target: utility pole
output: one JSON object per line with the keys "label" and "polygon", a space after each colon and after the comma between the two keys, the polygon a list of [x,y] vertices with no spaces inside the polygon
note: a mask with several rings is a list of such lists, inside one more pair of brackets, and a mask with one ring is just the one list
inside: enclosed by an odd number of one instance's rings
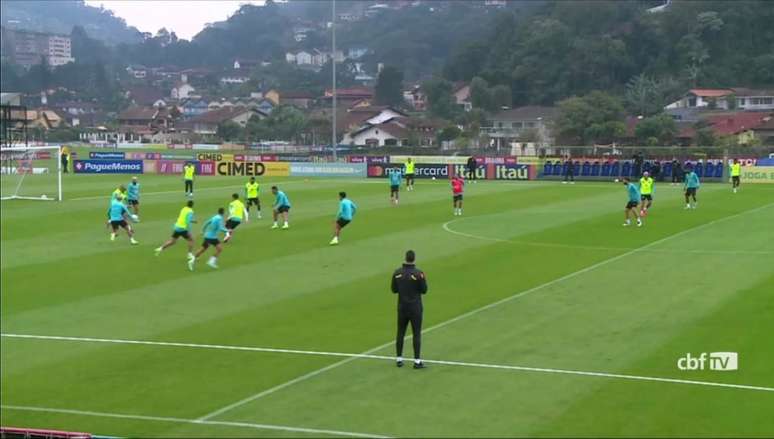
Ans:
{"label": "utility pole", "polygon": [[332,136],[333,160],[337,162],[337,135],[336,131],[337,103],[336,74],[336,0],[332,0],[332,20],[331,24],[332,36],[332,109]]}

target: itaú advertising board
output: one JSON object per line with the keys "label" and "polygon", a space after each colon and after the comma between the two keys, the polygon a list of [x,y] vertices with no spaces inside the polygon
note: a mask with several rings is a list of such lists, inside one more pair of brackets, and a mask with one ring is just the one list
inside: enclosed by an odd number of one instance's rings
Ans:
{"label": "ita\u00fa advertising board", "polygon": [[216,175],[227,176],[252,176],[285,177],[290,176],[290,164],[286,162],[248,162],[226,161],[220,161],[216,163],[215,170]]}
{"label": "ita\u00fa advertising board", "polygon": [[[477,179],[498,180],[528,180],[535,177],[534,167],[530,165],[518,164],[489,164],[477,166],[476,175]],[[466,165],[454,164],[434,164],[418,163],[415,167],[415,178],[430,178],[447,179],[454,175],[461,175],[467,178],[469,177]],[[367,173],[369,178],[385,178],[394,170],[403,171],[403,164],[379,164],[373,163],[368,165]]]}

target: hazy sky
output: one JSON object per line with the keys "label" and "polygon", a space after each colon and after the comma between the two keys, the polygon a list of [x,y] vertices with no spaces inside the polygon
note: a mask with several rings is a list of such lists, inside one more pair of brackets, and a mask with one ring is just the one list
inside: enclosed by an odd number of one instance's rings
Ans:
{"label": "hazy sky", "polygon": [[115,15],[125,19],[129,26],[133,26],[143,32],[150,32],[154,34],[163,27],[175,32],[180,38],[190,39],[205,27],[206,23],[221,21],[225,20],[243,4],[247,3],[258,4],[263,4],[265,0],[117,0],[85,0],[88,5],[97,7],[101,5],[113,11]]}

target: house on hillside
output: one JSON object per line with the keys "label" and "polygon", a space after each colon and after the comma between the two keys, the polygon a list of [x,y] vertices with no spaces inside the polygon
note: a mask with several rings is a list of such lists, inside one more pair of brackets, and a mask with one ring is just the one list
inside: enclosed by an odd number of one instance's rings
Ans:
{"label": "house on hillside", "polygon": [[[370,87],[362,87],[341,88],[336,90],[337,104],[338,105],[349,108],[356,102],[365,99],[372,100],[374,97],[374,90]],[[321,99],[325,101],[331,101],[333,94],[332,90],[327,89]]]}
{"label": "house on hillside", "polygon": [[427,99],[425,94],[422,90],[420,85],[414,85],[413,87],[407,90],[404,90],[403,95],[404,101],[412,108],[416,111],[422,112],[427,110]]}
{"label": "house on hillside", "polygon": [[314,101],[314,97],[311,93],[300,91],[288,91],[284,92],[279,92],[279,101],[280,105],[291,105],[303,109],[307,109],[311,106]]}
{"label": "house on hillside", "polygon": [[472,106],[470,89],[470,85],[466,83],[462,82],[454,83],[453,91],[453,95],[455,99],[456,104],[461,107],[467,112],[472,110]]}
{"label": "house on hillside", "polygon": [[56,104],[52,105],[52,107],[63,112],[73,115],[78,115],[94,113],[98,111],[98,107],[95,103],[91,102],[66,101]]}
{"label": "house on hillside", "polygon": [[341,143],[359,146],[406,146],[410,144],[415,145],[434,145],[437,131],[444,125],[436,121],[409,117],[406,113],[391,107],[356,107],[348,110],[344,116],[340,118],[339,128],[346,132]]}
{"label": "house on hillside", "polygon": [[532,106],[526,106],[498,112],[490,117],[492,125],[487,127],[481,127],[480,133],[488,136],[491,140],[491,145],[500,148],[510,148],[513,143],[532,143],[541,146],[551,145],[555,142],[551,126],[558,114],[558,110],[554,107]]}
{"label": "house on hillside", "polygon": [[219,81],[222,85],[240,84],[247,83],[250,79],[250,74],[248,70],[244,69],[237,70],[232,70],[225,73],[220,76]]}
{"label": "house on hillside", "polygon": [[173,99],[177,99],[181,100],[190,98],[195,91],[194,87],[186,82],[178,81],[174,85],[170,92],[170,97]]}
{"label": "house on hillside", "polygon": [[759,125],[753,128],[752,129],[755,137],[760,139],[763,145],[774,145],[774,117],[770,117]]}
{"label": "house on hillside", "polygon": [[[705,89],[696,88],[690,90],[678,100],[666,106],[664,110],[681,109],[709,109],[728,110],[737,108],[747,110],[770,110],[774,109],[774,90],[760,90],[744,88]],[[735,99],[735,102],[729,102],[730,99]]]}
{"label": "house on hillside", "polygon": [[369,53],[369,49],[365,47],[359,46],[355,46],[349,48],[347,52],[347,58],[353,60],[357,60],[361,58]]}
{"label": "house on hillside", "polygon": [[165,133],[174,127],[174,118],[170,112],[166,107],[145,107],[135,106],[120,112],[116,119],[120,126],[119,132],[126,134],[131,134],[140,138],[148,138],[160,132]]}
{"label": "house on hillside", "polygon": [[774,113],[756,112],[745,111],[735,113],[714,115],[707,117],[705,120],[716,135],[721,136],[726,136],[730,135],[737,136],[738,145],[747,145],[751,143],[756,136],[755,129],[771,121],[774,116]]}
{"label": "house on hillside", "polygon": [[302,65],[313,65],[313,54],[303,50],[295,53],[291,52],[286,53],[286,61],[291,64]]}
{"label": "house on hillside", "polygon": [[178,124],[178,131],[185,133],[193,133],[203,135],[214,135],[217,131],[218,126],[227,122],[232,122],[242,127],[246,126],[248,121],[253,117],[257,117],[263,119],[268,115],[254,108],[248,108],[238,107],[240,108],[227,107],[205,113],[195,117],[185,122]]}
{"label": "house on hillside", "polygon": [[47,131],[52,129],[63,128],[67,126],[66,119],[55,111],[51,109],[43,108],[42,109],[32,110],[27,110],[26,118],[27,120],[27,129],[33,129],[38,128]]}
{"label": "house on hillside", "polygon": [[190,118],[205,113],[209,110],[208,106],[208,102],[204,99],[188,99],[183,102],[181,106],[181,112],[185,118]]}
{"label": "house on hillside", "polygon": [[774,90],[753,89],[745,88],[732,88],[737,100],[737,108],[745,110],[760,110],[765,111],[770,110],[774,110]]}
{"label": "house on hillside", "polygon": [[164,94],[161,89],[155,87],[143,86],[133,86],[126,88],[125,97],[136,106],[142,107],[146,107],[150,106],[155,107],[162,107],[166,106],[166,99],[164,98]]}
{"label": "house on hillside", "polygon": [[129,75],[136,79],[145,79],[148,75],[148,69],[142,65],[134,64],[126,67],[126,70]]}
{"label": "house on hillside", "polygon": [[241,70],[250,71],[255,68],[259,66],[264,65],[264,62],[256,60],[246,59],[235,59],[233,65],[233,70]]}

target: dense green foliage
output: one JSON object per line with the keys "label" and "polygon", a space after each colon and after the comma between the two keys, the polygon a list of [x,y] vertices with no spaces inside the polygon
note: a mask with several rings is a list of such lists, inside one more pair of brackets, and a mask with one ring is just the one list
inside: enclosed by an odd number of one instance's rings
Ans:
{"label": "dense green foliage", "polygon": [[376,103],[380,105],[386,105],[397,106],[403,104],[403,72],[392,66],[386,66],[379,74],[375,90],[375,95]]}
{"label": "dense green foliage", "polygon": [[[774,85],[774,2],[759,0],[738,1],[676,1],[662,13],[645,12],[652,3],[631,1],[599,1],[543,2],[529,14],[502,13],[487,38],[468,43],[458,48],[443,71],[449,80],[470,80],[479,75],[492,84],[510,85],[512,89],[514,105],[533,104],[551,104],[565,97],[584,94],[592,90],[606,90],[623,95],[626,84],[636,76],[644,74],[657,85],[648,84],[647,90],[639,90],[640,95],[659,97],[674,90],[674,85],[715,87]],[[645,114],[653,114],[653,108],[644,108],[636,90],[631,90],[632,105]]]}
{"label": "dense green foliage", "polygon": [[625,126],[623,122],[624,110],[620,100],[613,96],[599,91],[594,91],[582,97],[572,97],[559,102],[560,115],[555,122],[558,136],[561,140],[570,144],[582,144],[598,143],[603,144],[610,143],[625,134]]}

